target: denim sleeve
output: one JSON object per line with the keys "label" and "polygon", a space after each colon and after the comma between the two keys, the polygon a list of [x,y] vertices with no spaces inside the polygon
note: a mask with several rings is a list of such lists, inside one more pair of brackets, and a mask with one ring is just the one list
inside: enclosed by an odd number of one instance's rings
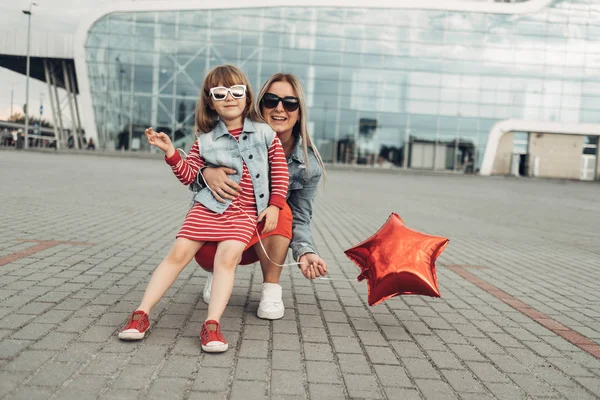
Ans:
{"label": "denim sleeve", "polygon": [[293,258],[297,261],[303,255],[307,253],[316,253],[310,225],[312,216],[312,212],[313,202],[315,198],[321,178],[321,170],[306,182],[302,189],[292,190],[288,198],[288,203],[291,209],[293,217],[292,228],[292,239],[290,245],[292,250]]}

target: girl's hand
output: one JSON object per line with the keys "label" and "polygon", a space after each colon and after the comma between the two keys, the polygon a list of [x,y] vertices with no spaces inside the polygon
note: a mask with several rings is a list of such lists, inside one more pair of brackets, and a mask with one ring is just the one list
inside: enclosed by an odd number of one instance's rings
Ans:
{"label": "girl's hand", "polygon": [[264,217],[265,219],[265,224],[263,229],[261,233],[264,234],[268,233],[272,231],[276,228],[278,220],[279,212],[280,211],[278,207],[273,205],[269,205],[258,217],[258,222],[261,222]]}
{"label": "girl's hand", "polygon": [[145,130],[145,136],[147,137],[149,144],[154,146],[160,149],[166,153],[167,157],[171,157],[174,153],[175,149],[173,145],[169,136],[162,132],[156,132],[150,127]]}
{"label": "girl's hand", "polygon": [[209,187],[214,191],[213,196],[220,202],[225,202],[225,200],[223,199],[232,200],[241,194],[241,187],[227,175],[232,175],[236,173],[234,169],[226,167],[218,167],[216,168],[208,167],[202,169],[201,173]]}

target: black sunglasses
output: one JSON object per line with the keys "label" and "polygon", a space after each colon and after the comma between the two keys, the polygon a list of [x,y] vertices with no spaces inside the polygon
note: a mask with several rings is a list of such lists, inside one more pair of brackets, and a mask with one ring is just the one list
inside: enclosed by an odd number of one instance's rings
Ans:
{"label": "black sunglasses", "polygon": [[267,108],[272,109],[276,107],[281,102],[285,110],[289,112],[295,111],[300,107],[299,98],[291,96],[287,96],[283,98],[276,95],[272,93],[265,93],[261,100],[261,104]]}

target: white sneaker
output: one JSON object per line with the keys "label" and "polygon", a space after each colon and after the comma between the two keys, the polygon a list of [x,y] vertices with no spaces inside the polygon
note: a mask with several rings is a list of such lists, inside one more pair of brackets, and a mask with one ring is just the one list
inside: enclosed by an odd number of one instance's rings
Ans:
{"label": "white sneaker", "polygon": [[282,299],[282,289],[281,285],[274,283],[263,283],[262,285],[261,298],[257,312],[257,317],[263,319],[274,320],[283,318],[285,309]]}
{"label": "white sneaker", "polygon": [[209,273],[205,282],[205,284],[203,290],[203,301],[207,304],[209,304],[210,300],[212,284],[213,273]]}

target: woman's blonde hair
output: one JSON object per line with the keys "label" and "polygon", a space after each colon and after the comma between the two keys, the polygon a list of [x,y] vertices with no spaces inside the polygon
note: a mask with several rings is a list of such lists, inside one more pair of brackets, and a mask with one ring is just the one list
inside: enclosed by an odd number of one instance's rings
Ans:
{"label": "woman's blonde hair", "polygon": [[236,85],[246,85],[246,107],[243,114],[243,118],[247,117],[254,121],[265,122],[257,112],[254,103],[254,96],[248,79],[244,73],[238,68],[232,65],[223,65],[216,67],[209,71],[204,79],[199,100],[197,103],[195,113],[195,132],[207,133],[212,131],[216,125],[218,120],[218,115],[215,110],[211,108],[210,88],[220,86],[230,87]]}
{"label": "woman's blonde hair", "polygon": [[[274,82],[285,82],[289,83],[296,94],[299,102],[299,121],[294,126],[291,133],[302,138],[302,145],[307,172],[309,167],[308,162],[308,148],[312,149],[324,173],[325,171],[324,165],[321,157],[308,132],[307,125],[307,111],[303,87],[299,79],[294,74],[276,73],[269,78],[263,85],[258,96],[259,102]],[[260,105],[257,108],[257,112],[260,118],[265,120]]]}

